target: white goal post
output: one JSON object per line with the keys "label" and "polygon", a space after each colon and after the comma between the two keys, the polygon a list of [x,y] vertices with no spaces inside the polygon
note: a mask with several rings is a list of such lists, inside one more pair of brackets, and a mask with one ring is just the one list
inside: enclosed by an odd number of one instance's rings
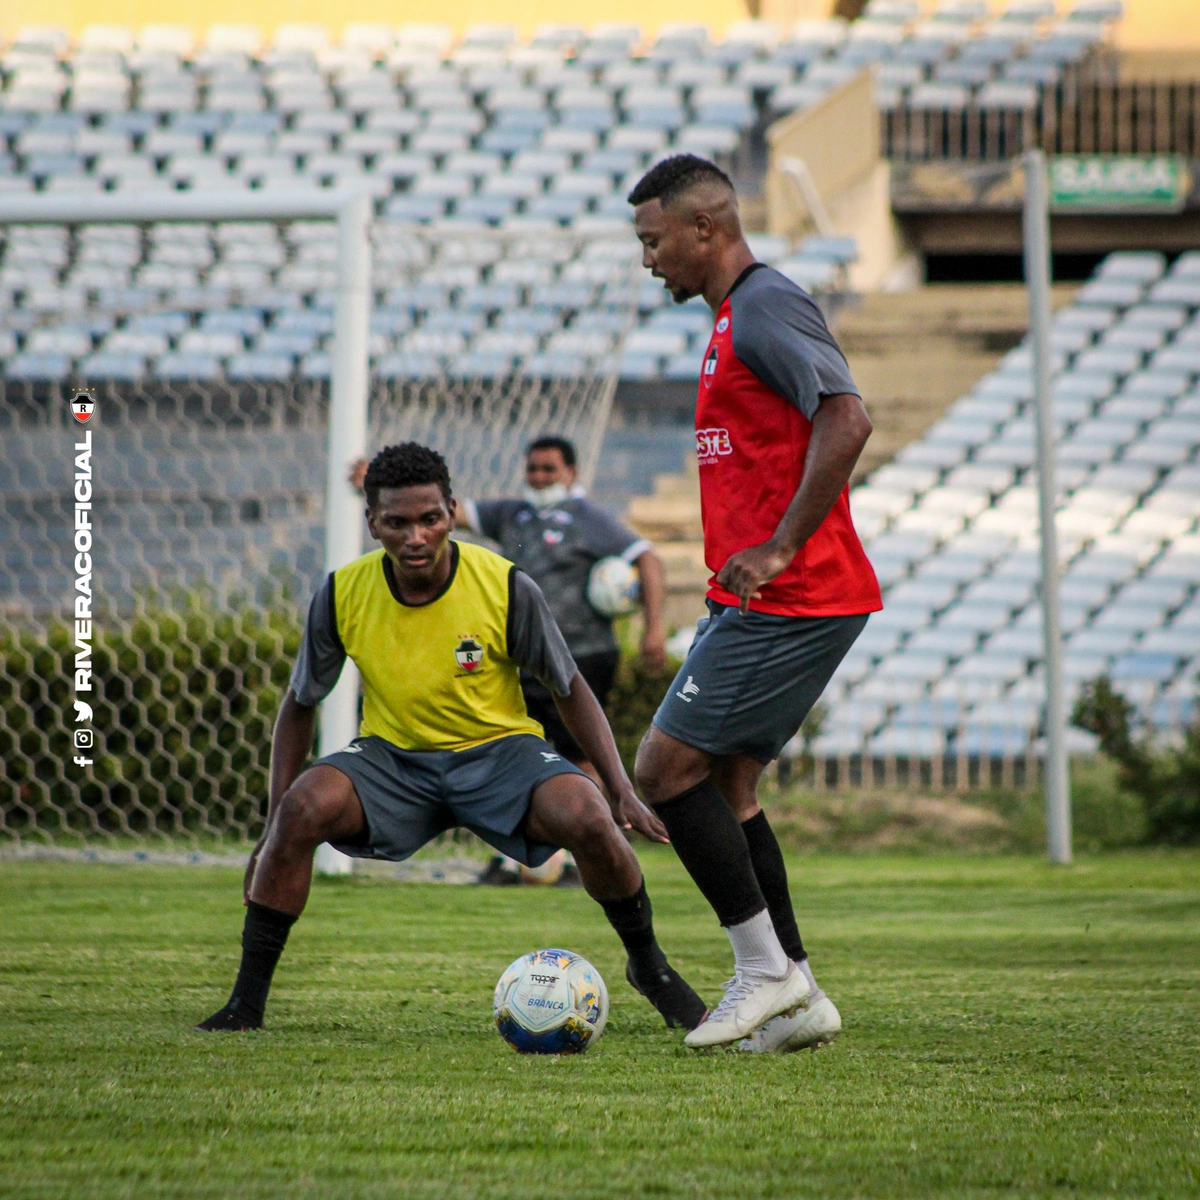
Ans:
{"label": "white goal post", "polygon": [[[0,310],[13,316],[0,409],[0,533],[10,550],[0,568],[0,649],[10,670],[0,678],[0,853],[95,847],[132,855],[153,839],[207,853],[212,845],[247,845],[262,829],[272,722],[289,675],[307,596],[321,576],[363,553],[362,500],[347,479],[349,463],[392,441],[419,440],[444,454],[459,494],[487,500],[519,486],[528,440],[552,432],[576,442],[583,486],[592,485],[625,339],[637,316],[643,284],[636,242],[623,222],[601,220],[571,228],[523,218],[498,228],[469,224],[423,226],[376,216],[370,193],[348,189],[0,197],[0,231],[4,238]],[[357,733],[358,675],[350,666],[321,710],[319,753],[340,749]],[[79,587],[80,498],[102,527],[94,546],[97,618],[70,600]],[[69,403],[78,386],[93,393],[99,412],[83,467],[73,459]],[[83,664],[96,651],[82,712],[72,701],[83,637]],[[322,847],[318,868],[345,871],[350,860]],[[90,477],[96,455],[95,498],[78,496],[80,468]]]}
{"label": "white goal post", "polygon": [[[325,509],[324,569],[331,572],[359,557],[363,552],[361,499],[348,481],[347,465],[367,452],[368,345],[371,293],[370,225],[373,211],[370,193],[344,188],[332,191],[275,189],[256,192],[247,191],[89,196],[0,197],[0,224],[74,224],[260,220],[271,221],[332,217],[337,222],[338,278],[335,307]],[[358,676],[352,664],[347,664],[338,685],[321,706],[319,751],[323,757],[353,740],[358,728]],[[352,860],[327,845],[319,847],[316,869],[325,873],[348,873]]]}

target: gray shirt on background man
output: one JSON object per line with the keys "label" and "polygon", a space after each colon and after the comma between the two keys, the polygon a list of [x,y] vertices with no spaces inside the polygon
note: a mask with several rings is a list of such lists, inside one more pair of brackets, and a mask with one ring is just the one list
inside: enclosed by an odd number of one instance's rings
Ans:
{"label": "gray shirt on background man", "polygon": [[541,509],[522,499],[464,501],[462,505],[468,528],[499,543],[500,552],[537,582],[574,658],[614,652],[618,649],[611,620],[597,613],[587,600],[587,584],[593,564],[604,557],[620,557],[631,564],[652,546],[650,542],[637,536],[595,503],[583,497],[573,497]]}

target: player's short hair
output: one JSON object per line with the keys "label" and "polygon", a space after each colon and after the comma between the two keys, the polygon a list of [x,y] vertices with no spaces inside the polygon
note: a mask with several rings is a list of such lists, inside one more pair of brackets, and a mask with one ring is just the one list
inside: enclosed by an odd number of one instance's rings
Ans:
{"label": "player's short hair", "polygon": [[531,442],[527,448],[527,455],[535,451],[546,450],[557,450],[561,455],[565,466],[572,468],[576,466],[577,460],[576,450],[572,442],[562,437],[554,435],[547,435],[538,438]]}
{"label": "player's short hair", "polygon": [[666,158],[656,164],[640,179],[627,198],[628,203],[637,206],[658,198],[665,207],[699,183],[719,183],[734,191],[732,181],[720,168],[710,161],[691,154],[681,154]]}
{"label": "player's short hair", "polygon": [[452,495],[449,470],[445,459],[435,450],[415,442],[406,442],[385,447],[370,462],[363,483],[363,488],[368,506],[374,509],[378,504],[380,490],[384,488],[399,488],[435,484],[439,486],[445,499],[449,501]]}

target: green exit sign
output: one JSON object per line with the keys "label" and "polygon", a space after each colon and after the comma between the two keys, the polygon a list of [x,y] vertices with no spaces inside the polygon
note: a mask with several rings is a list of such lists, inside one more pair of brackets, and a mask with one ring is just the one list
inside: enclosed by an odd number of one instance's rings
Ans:
{"label": "green exit sign", "polygon": [[1186,161],[1175,156],[1063,155],[1050,159],[1051,206],[1055,211],[1089,213],[1180,212],[1183,208],[1191,188],[1191,176]]}

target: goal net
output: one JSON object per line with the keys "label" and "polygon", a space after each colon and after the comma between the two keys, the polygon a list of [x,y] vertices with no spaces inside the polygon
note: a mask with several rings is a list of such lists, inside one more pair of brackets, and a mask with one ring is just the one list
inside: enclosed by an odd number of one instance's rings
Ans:
{"label": "goal net", "polygon": [[[0,847],[185,844],[201,849],[256,839],[265,813],[271,727],[287,685],[309,597],[323,570],[332,304],[337,275],[331,222],[193,225],[186,236],[199,270],[153,275],[155,248],[169,244],[158,227],[75,227],[36,231],[56,262],[53,289],[0,270],[0,303],[21,335],[17,370],[0,379],[0,483],[5,557],[0,568],[0,650]],[[374,225],[369,451],[398,440],[420,440],[447,455],[457,495],[495,497],[518,487],[526,442],[544,432],[563,434],[578,444],[584,483],[593,476],[613,394],[622,339],[634,319],[639,285],[636,248],[628,232],[431,230],[380,223]],[[80,746],[73,685],[81,651],[76,620],[82,544],[90,556],[93,625],[88,655],[91,746]],[[127,287],[104,286],[113,275],[82,271],[104,245],[125,247]],[[138,354],[157,355],[150,371],[119,380],[101,373]],[[85,426],[74,420],[70,401],[83,384],[97,403]],[[90,531],[78,530],[77,499],[89,492]]]}

